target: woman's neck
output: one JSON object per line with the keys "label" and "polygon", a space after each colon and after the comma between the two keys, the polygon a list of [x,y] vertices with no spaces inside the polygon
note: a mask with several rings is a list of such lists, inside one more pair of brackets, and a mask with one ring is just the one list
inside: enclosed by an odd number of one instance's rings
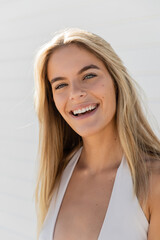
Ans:
{"label": "woman's neck", "polygon": [[122,158],[123,154],[122,148],[120,142],[117,131],[115,129],[109,129],[107,133],[104,131],[93,136],[83,138],[83,148],[81,156],[79,160],[78,165],[79,167],[84,169],[89,172],[94,173],[99,173],[109,168],[117,165],[118,166]]}

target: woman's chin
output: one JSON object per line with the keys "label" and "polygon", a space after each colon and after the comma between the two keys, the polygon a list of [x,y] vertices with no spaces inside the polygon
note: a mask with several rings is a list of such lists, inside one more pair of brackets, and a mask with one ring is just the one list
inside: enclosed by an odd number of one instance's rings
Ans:
{"label": "woman's chin", "polygon": [[88,129],[83,129],[79,130],[81,129],[76,130],[78,129],[74,130],[74,131],[83,138],[91,137],[92,136],[97,135],[98,132],[100,132],[100,130],[96,130],[95,128],[93,129],[87,128]]}

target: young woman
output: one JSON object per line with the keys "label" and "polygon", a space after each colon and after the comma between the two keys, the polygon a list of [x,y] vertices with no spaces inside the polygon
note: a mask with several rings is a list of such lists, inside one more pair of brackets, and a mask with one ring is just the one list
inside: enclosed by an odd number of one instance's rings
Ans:
{"label": "young woman", "polygon": [[56,34],[52,40],[40,49],[35,62],[35,106],[39,121],[40,130],[39,141],[39,171],[36,192],[36,196],[38,227],[38,239],[43,240],[106,240],[160,240],[160,142],[153,132],[143,113],[134,82],[127,72],[121,61],[109,44],[97,35],[78,29],[68,29]]}

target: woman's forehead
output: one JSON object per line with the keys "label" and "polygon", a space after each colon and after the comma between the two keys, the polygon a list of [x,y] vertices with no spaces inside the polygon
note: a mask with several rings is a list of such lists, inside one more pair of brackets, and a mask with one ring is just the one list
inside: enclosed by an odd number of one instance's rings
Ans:
{"label": "woman's forehead", "polygon": [[78,70],[86,65],[96,64],[102,67],[102,64],[104,68],[104,66],[103,62],[96,56],[87,49],[85,49],[85,48],[73,43],[59,48],[54,51],[51,56],[48,63],[48,73],[51,70],[55,72],[60,71],[62,72],[68,69],[69,70],[76,68],[76,70]]}
{"label": "woman's forehead", "polygon": [[[83,57],[93,58],[97,59],[96,55],[83,46],[81,46],[75,43],[70,43],[72,44],[62,46],[56,49],[51,55],[50,59],[58,61],[59,59],[62,60],[64,58],[69,58],[67,59],[71,58],[71,60],[74,56],[74,58],[79,57],[82,55],[83,55]],[[73,57],[70,57],[71,56]]]}

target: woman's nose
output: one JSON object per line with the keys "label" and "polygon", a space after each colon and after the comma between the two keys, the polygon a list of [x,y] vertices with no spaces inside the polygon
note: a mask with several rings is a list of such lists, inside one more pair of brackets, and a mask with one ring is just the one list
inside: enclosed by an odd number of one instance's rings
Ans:
{"label": "woman's nose", "polygon": [[72,100],[78,100],[80,97],[80,99],[86,96],[88,94],[86,92],[80,85],[76,84],[75,86],[75,83],[72,87],[71,85],[69,99]]}

